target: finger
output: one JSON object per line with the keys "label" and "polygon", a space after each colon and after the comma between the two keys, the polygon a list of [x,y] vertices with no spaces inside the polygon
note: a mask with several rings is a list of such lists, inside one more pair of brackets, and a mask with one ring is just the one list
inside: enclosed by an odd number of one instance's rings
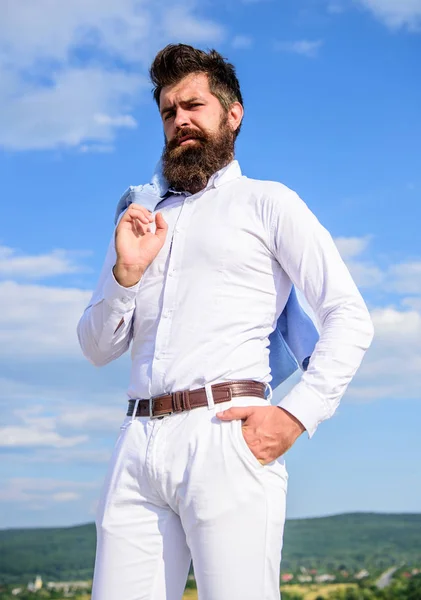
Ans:
{"label": "finger", "polygon": [[134,232],[137,236],[138,237],[144,236],[146,233],[150,231],[150,228],[145,224],[141,223],[139,219],[133,219],[132,224],[133,224]]}
{"label": "finger", "polygon": [[132,227],[136,237],[140,237],[142,234],[141,224],[139,220],[135,218],[133,219],[132,220]]}
{"label": "finger", "polygon": [[162,215],[162,213],[158,212],[155,217],[156,228],[155,233],[161,241],[165,241],[166,236],[168,228],[168,226]]}
{"label": "finger", "polygon": [[125,221],[129,223],[132,222],[137,221],[145,225],[149,225],[150,222],[149,219],[142,214],[140,213],[136,213],[132,212],[127,214]]}
{"label": "finger", "polygon": [[153,217],[149,215],[143,207],[139,207],[132,205],[131,205],[128,211],[128,217],[131,219],[139,219],[142,223],[147,224],[148,224],[153,221]]}
{"label": "finger", "polygon": [[152,215],[152,213],[150,210],[143,206],[138,204],[139,203],[131,203],[129,206],[134,209],[143,211],[144,212],[149,215]]}
{"label": "finger", "polygon": [[129,210],[131,210],[139,213],[139,212],[143,214],[150,219],[154,219],[153,218],[152,212],[148,209],[138,204],[134,203],[133,203],[129,205]]}
{"label": "finger", "polygon": [[215,415],[222,420],[230,421],[231,420],[240,420],[247,419],[253,412],[253,407],[233,407],[218,413]]}

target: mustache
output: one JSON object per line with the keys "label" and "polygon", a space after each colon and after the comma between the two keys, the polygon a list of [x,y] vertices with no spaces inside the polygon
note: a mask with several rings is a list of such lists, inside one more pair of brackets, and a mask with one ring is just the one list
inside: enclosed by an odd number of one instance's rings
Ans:
{"label": "mustache", "polygon": [[173,139],[167,143],[167,149],[170,151],[178,147],[179,141],[183,138],[187,136],[193,139],[196,139],[200,141],[206,142],[208,138],[205,134],[197,130],[189,128],[184,128],[176,133]]}

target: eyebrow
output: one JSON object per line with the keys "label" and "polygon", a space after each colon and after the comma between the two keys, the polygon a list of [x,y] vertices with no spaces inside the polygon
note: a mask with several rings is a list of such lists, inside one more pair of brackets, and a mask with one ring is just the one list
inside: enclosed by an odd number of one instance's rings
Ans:
{"label": "eyebrow", "polygon": [[[182,101],[179,103],[183,105],[188,104],[186,105],[191,104],[197,101],[199,101],[203,102],[203,98],[197,97],[192,97]],[[161,114],[162,116],[168,112],[173,111],[177,105],[173,104],[171,105],[166,107],[161,110]]]}

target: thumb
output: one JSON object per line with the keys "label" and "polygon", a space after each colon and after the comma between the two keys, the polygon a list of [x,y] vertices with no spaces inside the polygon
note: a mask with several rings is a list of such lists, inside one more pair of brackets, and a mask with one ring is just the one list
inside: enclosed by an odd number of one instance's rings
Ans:
{"label": "thumb", "polygon": [[247,419],[253,412],[253,407],[233,407],[224,411],[216,413],[216,416],[221,420],[227,421],[236,420],[240,420]]}
{"label": "thumb", "polygon": [[158,212],[155,217],[156,229],[155,233],[162,242],[165,241],[166,236],[167,232],[168,226],[161,212]]}

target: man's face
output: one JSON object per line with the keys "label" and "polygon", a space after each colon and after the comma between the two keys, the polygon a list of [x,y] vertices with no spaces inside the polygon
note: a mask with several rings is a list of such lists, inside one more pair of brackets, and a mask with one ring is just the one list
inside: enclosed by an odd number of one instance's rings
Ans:
{"label": "man's face", "polygon": [[179,137],[185,128],[199,137],[201,133],[212,134],[218,131],[224,111],[218,99],[210,92],[208,78],[204,73],[189,75],[176,84],[164,87],[161,92],[160,101],[160,111],[163,122],[165,138],[168,144],[173,141],[181,148],[191,145],[198,145],[200,142],[187,136]]}
{"label": "man's face", "polygon": [[166,142],[163,153],[163,173],[172,188],[182,191],[196,193],[205,187],[210,177],[234,158],[234,131],[231,123],[235,120],[229,111],[225,111],[217,98],[211,94],[206,74],[194,74],[185,78],[178,83],[164,88],[161,93],[160,110],[163,121]]}

